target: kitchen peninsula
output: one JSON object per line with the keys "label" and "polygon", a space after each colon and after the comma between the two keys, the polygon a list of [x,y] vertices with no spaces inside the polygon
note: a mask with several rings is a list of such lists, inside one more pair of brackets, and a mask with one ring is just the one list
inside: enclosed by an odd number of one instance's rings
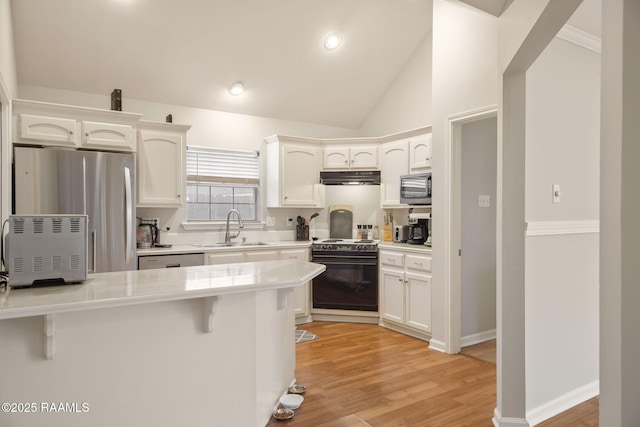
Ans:
{"label": "kitchen peninsula", "polygon": [[10,289],[0,294],[0,335],[4,337],[0,358],[3,362],[1,394],[10,400],[0,413],[0,426],[86,426],[141,425],[172,426],[186,423],[191,426],[265,425],[278,398],[294,380],[295,356],[293,308],[291,302],[294,288],[307,282],[324,270],[324,265],[288,260],[93,274],[82,284],[42,288]]}

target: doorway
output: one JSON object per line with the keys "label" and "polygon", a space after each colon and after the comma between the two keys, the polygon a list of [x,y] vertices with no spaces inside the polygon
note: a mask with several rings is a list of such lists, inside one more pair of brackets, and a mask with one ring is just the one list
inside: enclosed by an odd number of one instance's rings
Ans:
{"label": "doorway", "polygon": [[483,108],[449,117],[449,135],[451,147],[451,212],[450,233],[451,239],[450,254],[450,303],[448,353],[459,353],[462,347],[494,339],[496,335],[496,230],[497,166],[497,106]]}

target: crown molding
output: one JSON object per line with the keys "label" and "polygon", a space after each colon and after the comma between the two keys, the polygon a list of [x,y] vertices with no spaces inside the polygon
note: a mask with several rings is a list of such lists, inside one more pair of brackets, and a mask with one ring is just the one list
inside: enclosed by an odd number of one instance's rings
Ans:
{"label": "crown molding", "polygon": [[601,43],[601,38],[595,36],[577,28],[565,24],[556,36],[556,37],[599,54],[602,54]]}

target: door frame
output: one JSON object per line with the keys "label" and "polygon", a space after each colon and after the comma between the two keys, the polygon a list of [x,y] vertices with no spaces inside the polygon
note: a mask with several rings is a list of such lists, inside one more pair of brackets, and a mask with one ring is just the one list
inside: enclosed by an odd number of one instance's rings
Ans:
{"label": "door frame", "polygon": [[[450,242],[444,252],[445,260],[445,329],[445,352],[451,354],[460,353],[461,333],[461,261],[459,253],[461,246],[461,179],[462,167],[461,160],[462,138],[462,125],[493,117],[498,118],[498,105],[491,105],[484,107],[453,115],[447,117],[446,133],[445,138],[447,145],[445,164],[449,171],[450,190],[445,196],[445,203],[448,208],[449,214],[444,215],[445,228],[447,235],[444,239],[445,242]],[[500,199],[499,188],[497,188],[496,199]]]}
{"label": "door frame", "polygon": [[12,109],[11,98],[7,87],[1,75],[0,76],[0,102],[2,105],[0,117],[0,167],[1,171],[0,176],[0,222],[4,222],[8,218],[11,208],[10,198],[11,190],[10,184],[11,180],[11,125]]}

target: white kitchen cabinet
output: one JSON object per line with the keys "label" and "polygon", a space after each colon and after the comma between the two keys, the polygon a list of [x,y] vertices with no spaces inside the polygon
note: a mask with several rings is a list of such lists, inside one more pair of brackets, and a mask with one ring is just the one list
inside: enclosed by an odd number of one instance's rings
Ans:
{"label": "white kitchen cabinet", "polygon": [[205,265],[212,265],[225,264],[232,263],[245,262],[245,253],[241,251],[233,252],[226,252],[222,253],[205,253]]}
{"label": "white kitchen cabinet", "polygon": [[76,120],[56,117],[51,117],[26,114],[20,114],[18,119],[19,125],[17,142],[29,143],[30,142],[39,142],[47,145],[51,145],[73,147],[77,146]]}
{"label": "white kitchen cabinet", "polygon": [[13,132],[12,139],[14,143],[43,146],[60,146],[74,148],[128,152],[134,152],[136,148],[136,140],[137,124],[142,115],[138,114],[34,101],[16,99],[12,101],[13,119]]}
{"label": "white kitchen cabinet", "polygon": [[137,195],[137,207],[182,207],[186,201],[186,175],[185,168],[186,134],[191,126],[141,121],[137,148],[137,180],[138,184]]}
{"label": "white kitchen cabinet", "polygon": [[247,262],[270,261],[274,261],[279,259],[278,251],[270,250],[265,251],[261,250],[259,251],[250,251],[245,253],[245,261]]}
{"label": "white kitchen cabinet", "polygon": [[409,173],[419,173],[432,168],[432,133],[427,133],[429,134],[420,135],[409,139]]}
{"label": "white kitchen cabinet", "polygon": [[320,160],[320,147],[314,143],[297,142],[300,138],[288,138],[275,136],[265,140],[266,148],[266,191],[267,207],[324,207],[323,186],[319,184]]}
{"label": "white kitchen cabinet", "polygon": [[[205,254],[205,264],[209,265],[233,263],[282,260],[294,260],[309,261],[309,248],[303,248],[286,249],[276,250],[254,249],[242,248],[244,249],[210,252]],[[301,319],[307,321],[310,314],[311,299],[310,294],[310,282],[306,282],[303,286],[294,288],[293,296],[294,312],[297,319]]]}
{"label": "white kitchen cabinet", "polygon": [[408,175],[409,139],[403,139],[398,141],[383,143],[380,147],[381,189],[381,208],[405,207],[408,206],[400,203],[400,175]]}
{"label": "white kitchen cabinet", "polygon": [[[307,282],[303,286],[294,288],[294,297],[293,295],[294,312],[297,319],[304,319],[308,318],[310,314],[311,300],[310,291],[311,283]],[[300,249],[284,249],[279,251],[279,260],[292,260],[309,261],[310,257],[308,248],[302,248]]]}
{"label": "white kitchen cabinet", "polygon": [[381,289],[380,294],[380,324],[402,332],[425,339],[431,332],[431,254],[421,254],[413,252],[404,252],[400,249],[388,250],[381,249],[379,254],[380,268],[379,280]]}
{"label": "white kitchen cabinet", "polygon": [[330,170],[361,169],[373,170],[378,169],[378,146],[356,146],[352,147],[336,146],[325,146],[323,150],[323,170]]}
{"label": "white kitchen cabinet", "polygon": [[135,145],[136,139],[133,125],[96,122],[92,121],[82,121],[81,124],[82,133],[80,143],[80,148],[103,150],[112,150],[132,152],[135,151]]}

